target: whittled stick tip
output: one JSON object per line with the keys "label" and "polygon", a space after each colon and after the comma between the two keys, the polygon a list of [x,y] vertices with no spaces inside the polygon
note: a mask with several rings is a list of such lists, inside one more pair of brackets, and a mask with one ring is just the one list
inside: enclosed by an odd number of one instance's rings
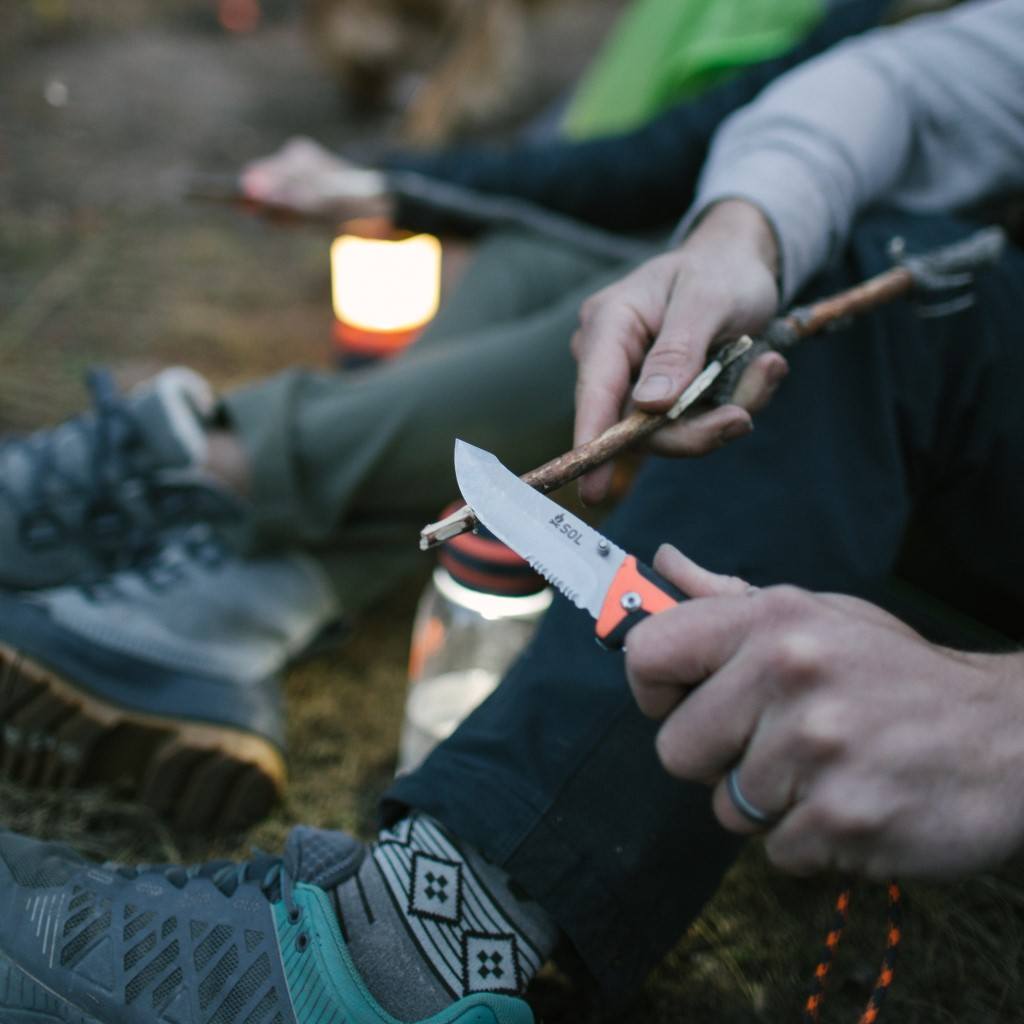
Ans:
{"label": "whittled stick tip", "polygon": [[438,522],[427,525],[421,530],[419,546],[421,551],[427,551],[454,537],[471,530],[476,524],[476,518],[473,512],[468,506],[464,506]]}

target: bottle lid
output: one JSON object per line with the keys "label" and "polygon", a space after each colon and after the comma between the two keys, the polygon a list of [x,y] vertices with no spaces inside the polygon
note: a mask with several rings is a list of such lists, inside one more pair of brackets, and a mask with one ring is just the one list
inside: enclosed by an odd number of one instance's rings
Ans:
{"label": "bottle lid", "polygon": [[[512,597],[533,595],[543,590],[547,584],[520,556],[501,542],[481,524],[471,533],[464,533],[443,543],[439,556],[439,564],[461,585],[480,592]],[[462,505],[458,503],[445,508],[443,516],[447,516]]]}

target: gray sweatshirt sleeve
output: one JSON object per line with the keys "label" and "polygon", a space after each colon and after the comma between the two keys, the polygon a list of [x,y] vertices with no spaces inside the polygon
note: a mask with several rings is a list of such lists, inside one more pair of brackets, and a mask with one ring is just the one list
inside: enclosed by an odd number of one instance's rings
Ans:
{"label": "gray sweatshirt sleeve", "polygon": [[695,203],[680,225],[679,237],[710,204],[726,198],[744,198],[761,208],[773,225],[781,246],[783,295],[786,301],[844,244],[858,211],[882,201],[913,212],[951,210],[1024,187],[1024,0],[975,0],[950,11],[870,32],[787,74],[747,107],[730,117],[718,131],[701,178]]}

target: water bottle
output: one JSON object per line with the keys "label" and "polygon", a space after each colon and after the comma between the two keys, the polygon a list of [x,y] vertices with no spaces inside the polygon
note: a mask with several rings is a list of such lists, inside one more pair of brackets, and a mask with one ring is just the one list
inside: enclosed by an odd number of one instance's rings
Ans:
{"label": "water bottle", "polygon": [[399,746],[397,770],[401,774],[418,766],[434,746],[455,731],[458,724],[496,688],[507,668],[529,641],[540,618],[552,601],[552,592],[526,562],[481,527],[474,533],[467,533],[447,541],[441,548],[439,562],[420,600],[414,623],[409,662],[409,687]]}

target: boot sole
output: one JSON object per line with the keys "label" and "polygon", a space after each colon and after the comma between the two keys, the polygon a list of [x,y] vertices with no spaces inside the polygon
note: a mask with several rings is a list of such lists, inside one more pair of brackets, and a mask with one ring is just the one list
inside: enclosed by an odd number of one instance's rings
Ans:
{"label": "boot sole", "polygon": [[56,789],[104,785],[130,788],[130,794],[183,832],[240,830],[262,819],[283,794],[287,776],[284,758],[276,746],[259,736],[231,728],[127,709],[82,691],[53,670],[0,641],[0,777],[23,786]]}

